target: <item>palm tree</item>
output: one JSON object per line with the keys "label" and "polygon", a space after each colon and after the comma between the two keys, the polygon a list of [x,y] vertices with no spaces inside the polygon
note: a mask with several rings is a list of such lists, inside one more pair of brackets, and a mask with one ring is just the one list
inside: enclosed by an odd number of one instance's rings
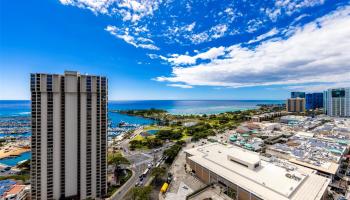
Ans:
{"label": "palm tree", "polygon": [[166,173],[166,169],[162,167],[156,167],[152,170],[151,175],[155,177],[155,184],[158,185],[161,183],[162,179]]}

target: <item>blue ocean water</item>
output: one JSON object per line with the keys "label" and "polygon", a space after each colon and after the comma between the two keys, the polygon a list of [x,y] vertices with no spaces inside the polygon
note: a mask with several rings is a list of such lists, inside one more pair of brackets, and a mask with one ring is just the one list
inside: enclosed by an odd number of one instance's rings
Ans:
{"label": "blue ocean water", "polygon": [[148,119],[143,118],[139,117],[125,115],[113,112],[109,112],[109,121],[110,119],[112,123],[116,124],[123,121],[124,122],[126,122],[130,124],[144,125],[151,124],[155,121],[154,120]]}
{"label": "blue ocean water", "polygon": [[[166,110],[170,113],[175,114],[212,114],[230,111],[253,109],[258,108],[257,104],[279,104],[284,103],[284,101],[276,100],[140,100],[136,101],[110,101],[108,104],[108,110],[119,110],[142,109],[147,109],[154,108]],[[0,118],[5,117],[30,116],[30,101],[26,100],[0,100]],[[145,125],[154,123],[154,121],[152,120],[139,117],[130,116],[112,112],[109,112],[109,118],[114,126],[122,121],[132,124]],[[0,160],[0,163],[12,166],[16,165],[19,162],[30,158],[30,152],[26,152],[17,157]],[[11,136],[24,137],[29,137],[30,133],[13,135]],[[0,133],[0,139],[7,135]]]}
{"label": "blue ocean water", "polygon": [[31,136],[31,133],[29,132],[25,133],[13,134],[8,134],[0,133],[0,139],[3,138],[8,137],[23,138],[27,138]]}
{"label": "blue ocean water", "polygon": [[24,153],[23,153],[19,156],[18,157],[14,157],[2,159],[1,158],[0,163],[11,167],[17,165],[17,163],[22,161],[27,160],[31,158],[31,152],[26,152]]}
{"label": "blue ocean water", "polygon": [[[154,108],[167,110],[169,113],[176,114],[211,114],[224,112],[231,111],[243,110],[248,109],[256,109],[258,104],[280,104],[285,102],[281,100],[138,100],[136,101],[110,101],[108,105],[109,110],[118,110],[141,109],[147,109]],[[30,101],[26,100],[0,100],[0,117],[5,116],[28,116],[30,113]],[[124,118],[125,115],[118,115],[114,119]],[[133,120],[132,118],[125,118],[126,119]]]}
{"label": "blue ocean water", "polygon": [[147,109],[154,108],[166,110],[170,113],[175,114],[213,114],[225,112],[230,111],[236,111],[241,110],[254,109],[258,108],[258,104],[281,104],[286,102],[280,100],[142,100],[138,101],[109,101],[109,110],[118,110],[141,109]]}
{"label": "blue ocean water", "polygon": [[26,100],[0,100],[0,117],[15,116],[26,116],[30,114],[30,101]]}

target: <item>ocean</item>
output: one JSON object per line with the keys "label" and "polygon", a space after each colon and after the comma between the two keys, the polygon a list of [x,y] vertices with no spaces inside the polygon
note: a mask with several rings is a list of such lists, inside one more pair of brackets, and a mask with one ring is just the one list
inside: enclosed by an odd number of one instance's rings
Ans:
{"label": "ocean", "polygon": [[[280,104],[285,102],[281,100],[139,100],[135,101],[110,101],[108,104],[108,110],[118,110],[141,109],[147,109],[154,108],[167,110],[169,113],[176,114],[212,114],[230,111],[244,110],[249,109],[256,109],[258,104]],[[30,100],[0,100],[0,117],[9,116],[28,116],[30,113]]]}
{"label": "ocean", "polygon": [[[284,103],[284,101],[278,100],[138,100],[136,101],[110,101],[108,104],[108,110],[119,110],[142,109],[147,109],[154,108],[166,110],[172,114],[213,114],[231,111],[254,109],[258,108],[258,104],[279,104]],[[26,117],[30,116],[30,100],[0,100],[0,120],[9,117]],[[130,116],[109,112],[109,118],[114,125],[115,125],[122,121],[126,122],[130,124],[145,125],[154,123],[154,120],[146,119],[139,117]],[[16,165],[19,162],[30,158],[30,152],[19,155],[19,157],[0,160],[0,163],[12,166]],[[26,133],[22,134],[14,134],[11,136],[20,137],[29,137],[31,133]],[[6,136],[0,131],[0,139]]]}

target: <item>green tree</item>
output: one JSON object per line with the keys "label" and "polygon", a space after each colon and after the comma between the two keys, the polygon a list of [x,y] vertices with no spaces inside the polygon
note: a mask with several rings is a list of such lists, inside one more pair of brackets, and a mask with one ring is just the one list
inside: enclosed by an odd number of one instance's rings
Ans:
{"label": "green tree", "polygon": [[131,192],[132,196],[132,199],[135,200],[151,200],[150,195],[152,191],[152,187],[150,186],[146,186],[142,187],[136,187],[132,188]]}
{"label": "green tree", "polygon": [[123,164],[130,164],[130,163],[125,157],[124,158],[122,154],[118,152],[119,153],[113,153],[113,154],[108,156],[108,164],[117,166]]}
{"label": "green tree", "polygon": [[31,162],[29,158],[28,161],[27,159],[24,163],[23,161],[22,163],[17,165],[17,167],[23,170],[28,170],[29,172],[30,168],[30,162]]}
{"label": "green tree", "polygon": [[179,145],[176,144],[172,146],[168,149],[164,151],[163,155],[166,156],[166,160],[165,161],[166,163],[171,164],[174,160],[178,153],[181,149],[182,147]]}
{"label": "green tree", "polygon": [[118,177],[120,175],[117,172],[117,170],[119,166],[119,165],[124,164],[130,164],[130,162],[124,157],[123,156],[120,152],[116,152],[118,153],[114,153],[110,155],[108,155],[108,163],[109,165],[113,165],[114,169],[113,172],[114,170],[114,181],[118,182],[120,181]]}
{"label": "green tree", "polygon": [[163,140],[167,140],[165,139],[172,140],[177,140],[181,138],[182,136],[182,130],[161,130],[157,132],[156,138]]}
{"label": "green tree", "polygon": [[151,175],[155,177],[155,179],[154,180],[156,185],[160,185],[160,184],[162,181],[162,176],[163,178],[166,173],[166,169],[162,167],[157,167],[153,168],[153,169],[151,173]]}

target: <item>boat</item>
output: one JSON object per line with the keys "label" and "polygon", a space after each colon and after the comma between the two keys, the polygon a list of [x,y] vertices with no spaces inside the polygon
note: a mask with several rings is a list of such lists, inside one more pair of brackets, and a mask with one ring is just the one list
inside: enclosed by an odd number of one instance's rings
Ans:
{"label": "boat", "polygon": [[124,121],[120,121],[122,122],[119,122],[118,126],[121,127],[126,126],[128,124]]}

